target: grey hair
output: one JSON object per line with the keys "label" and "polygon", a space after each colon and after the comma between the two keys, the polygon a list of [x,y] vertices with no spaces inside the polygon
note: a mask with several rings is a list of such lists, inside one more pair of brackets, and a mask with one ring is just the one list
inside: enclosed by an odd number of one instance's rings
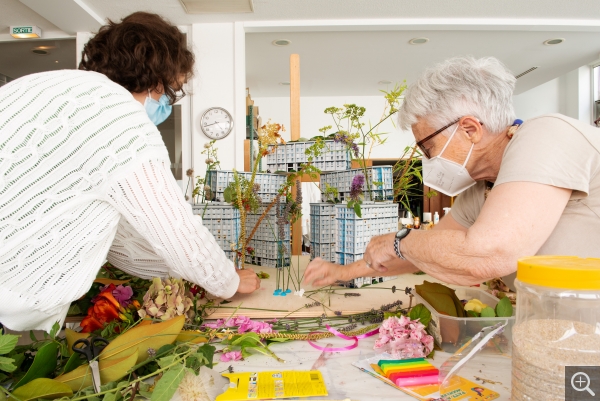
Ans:
{"label": "grey hair", "polygon": [[426,70],[405,92],[404,101],[400,108],[398,117],[400,126],[404,129],[408,129],[420,119],[424,118],[431,126],[440,128],[463,116],[472,115],[482,121],[488,132],[495,134],[500,133],[513,123],[515,116],[512,100],[512,96],[516,81],[515,77],[504,64],[494,57],[488,57],[477,59],[471,56],[450,58]]}

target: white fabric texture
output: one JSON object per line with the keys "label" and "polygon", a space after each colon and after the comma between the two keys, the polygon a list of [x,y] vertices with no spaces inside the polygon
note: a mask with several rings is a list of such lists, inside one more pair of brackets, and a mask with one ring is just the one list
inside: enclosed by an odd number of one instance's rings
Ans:
{"label": "white fabric texture", "polygon": [[14,330],[42,329],[49,330],[55,321],[63,322],[70,303],[88,291],[103,261],[107,258],[119,268],[141,277],[168,276],[182,277],[201,286],[214,295],[226,298],[234,294],[240,281],[234,267],[184,199],[169,169],[168,153],[158,130],[150,121],[143,107],[128,91],[98,73],[73,70],[63,70],[26,76],[0,88],[0,322]]}

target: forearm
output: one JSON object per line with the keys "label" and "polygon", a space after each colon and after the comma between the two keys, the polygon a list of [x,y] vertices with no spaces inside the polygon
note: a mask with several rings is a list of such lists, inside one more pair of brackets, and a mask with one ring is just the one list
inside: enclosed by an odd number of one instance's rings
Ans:
{"label": "forearm", "polygon": [[415,230],[401,241],[401,253],[420,270],[447,283],[465,285],[476,284],[491,278],[505,275],[511,272],[514,264],[512,255],[504,250],[486,246],[486,241],[469,238],[469,232],[455,230],[425,231]]}
{"label": "forearm", "polygon": [[397,258],[391,259],[385,263],[385,268],[388,270],[383,272],[376,271],[368,267],[363,259],[357,261],[349,265],[345,266],[348,277],[344,280],[349,280],[360,277],[387,276],[393,276],[410,273],[413,273],[420,270],[410,262],[396,257]]}

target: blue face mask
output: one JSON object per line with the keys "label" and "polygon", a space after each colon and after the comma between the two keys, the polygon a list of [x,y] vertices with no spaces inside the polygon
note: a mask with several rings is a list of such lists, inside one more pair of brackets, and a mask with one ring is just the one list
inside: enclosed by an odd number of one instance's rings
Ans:
{"label": "blue face mask", "polygon": [[156,125],[158,125],[165,121],[168,118],[172,111],[172,105],[169,104],[169,99],[164,93],[158,101],[151,97],[149,92],[148,96],[145,100],[144,106],[149,117],[152,122]]}

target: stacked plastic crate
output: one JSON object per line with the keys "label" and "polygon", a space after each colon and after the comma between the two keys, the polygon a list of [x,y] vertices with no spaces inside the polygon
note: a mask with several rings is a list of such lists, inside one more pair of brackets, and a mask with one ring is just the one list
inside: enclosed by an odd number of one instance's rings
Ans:
{"label": "stacked plastic crate", "polygon": [[[308,156],[305,151],[315,143],[308,140],[308,142],[293,142],[278,146],[274,149],[270,148],[271,152],[266,157],[266,168],[272,172],[279,171],[289,172],[290,171],[298,171],[302,164],[308,163]],[[313,160],[313,165],[322,171],[338,171],[350,169],[351,161],[350,154],[342,143],[337,143],[332,140],[324,141],[325,146],[325,150],[322,155]]]}
{"label": "stacked plastic crate", "polygon": [[[290,265],[290,227],[288,224],[284,225],[284,230],[283,237],[281,237],[277,226],[277,216],[276,205],[269,210],[269,211],[262,221],[255,234],[246,247],[252,248],[252,253],[246,250],[245,262],[254,265],[272,267],[286,267]],[[257,214],[248,214],[246,221],[246,233],[248,236],[256,224],[262,213],[268,205],[263,203],[263,206]],[[285,209],[286,204],[280,204],[280,210]]]}
{"label": "stacked plastic crate", "polygon": [[193,206],[193,214],[203,216],[203,224],[215,238],[217,243],[225,253],[230,260],[235,261],[235,254],[231,248],[231,244],[237,244],[238,239],[241,228],[239,210],[226,203],[210,202],[212,203],[199,204]]}
{"label": "stacked plastic crate", "polygon": [[[349,209],[346,204],[339,204],[335,206],[337,227],[336,250],[336,263],[344,265],[350,264],[358,260],[362,259],[367,245],[371,238],[375,236],[398,231],[398,205],[392,202],[374,203],[366,202],[361,205],[361,213],[362,217],[358,217],[353,209]],[[386,281],[396,277],[367,277],[356,279],[349,283],[349,287],[359,287],[365,284],[369,284]]]}
{"label": "stacked plastic crate", "polygon": [[[367,167],[367,173],[369,177],[369,181],[371,188],[364,188],[365,196],[365,200],[382,201],[389,201],[393,200],[393,166],[377,166],[375,167]],[[350,193],[350,187],[355,176],[360,174],[365,175],[364,169],[350,169],[350,170],[334,172],[320,175],[320,186],[324,192],[326,184],[339,190],[339,201],[348,200]],[[322,200],[325,201],[326,197],[322,193]]]}
{"label": "stacked plastic crate", "polygon": [[[263,173],[257,173],[255,177],[255,184],[259,184],[258,194],[263,202],[268,203],[274,199],[282,185],[286,182],[286,175]],[[223,193],[229,184],[234,181],[234,176],[233,171],[221,170],[213,170],[208,172],[206,185],[210,188],[210,196],[207,196],[208,200],[220,202],[224,201]],[[252,173],[248,172],[238,172],[239,176],[244,178],[250,181]]]}
{"label": "stacked plastic crate", "polygon": [[335,244],[337,235],[337,228],[335,204],[329,203],[310,203],[310,229],[311,251],[311,260],[317,257],[327,261],[335,262],[336,258],[335,251]]}

